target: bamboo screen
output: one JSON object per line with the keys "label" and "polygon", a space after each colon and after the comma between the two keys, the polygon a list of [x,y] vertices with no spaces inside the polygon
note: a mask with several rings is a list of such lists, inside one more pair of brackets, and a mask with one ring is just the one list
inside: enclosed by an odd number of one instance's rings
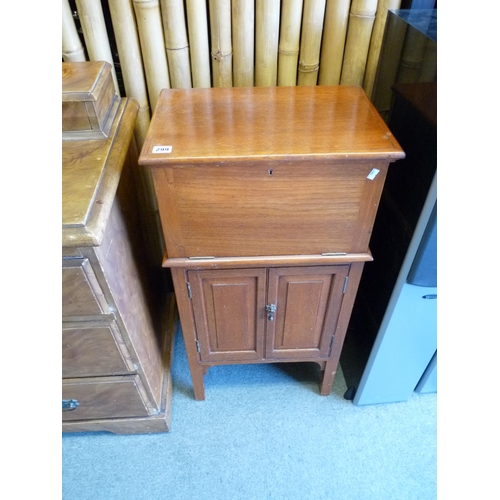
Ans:
{"label": "bamboo screen", "polygon": [[141,148],[160,90],[166,88],[303,85],[360,85],[371,98],[388,10],[400,8],[401,0],[62,0],[62,57],[64,61],[105,60],[112,64],[115,83],[120,94],[117,78],[118,69],[125,95],[135,99],[140,104],[135,136]]}

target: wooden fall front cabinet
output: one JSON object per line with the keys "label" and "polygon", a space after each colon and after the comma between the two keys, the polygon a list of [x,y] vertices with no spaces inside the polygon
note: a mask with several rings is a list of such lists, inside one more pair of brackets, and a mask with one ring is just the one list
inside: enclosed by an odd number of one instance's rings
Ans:
{"label": "wooden fall front cabinet", "polygon": [[316,361],[323,370],[320,393],[326,396],[330,392],[364,262],[372,260],[368,244],[389,163],[404,157],[404,153],[362,90],[357,87],[284,87],[218,88],[162,91],[138,162],[151,170],[166,246],[164,266],[171,268],[179,313],[191,371],[196,399],[205,399],[203,377],[210,365],[234,363]]}

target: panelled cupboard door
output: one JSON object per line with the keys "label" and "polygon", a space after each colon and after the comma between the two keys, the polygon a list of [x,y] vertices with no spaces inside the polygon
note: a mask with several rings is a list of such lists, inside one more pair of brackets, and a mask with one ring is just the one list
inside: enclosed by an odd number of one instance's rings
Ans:
{"label": "panelled cupboard door", "polygon": [[266,278],[266,269],[251,269],[209,270],[191,271],[187,272],[192,294],[192,301],[201,361],[233,361],[258,360],[264,358],[264,349]]}
{"label": "panelled cupboard door", "polygon": [[344,288],[350,265],[326,266],[275,268],[269,269],[267,303],[276,306],[273,321],[267,321],[266,342],[266,358],[282,359],[328,357],[342,301]]}
{"label": "panelled cupboard door", "polygon": [[214,270],[188,271],[197,336],[201,361],[237,362],[246,360],[328,358],[342,301],[344,288],[350,265],[325,266]]}

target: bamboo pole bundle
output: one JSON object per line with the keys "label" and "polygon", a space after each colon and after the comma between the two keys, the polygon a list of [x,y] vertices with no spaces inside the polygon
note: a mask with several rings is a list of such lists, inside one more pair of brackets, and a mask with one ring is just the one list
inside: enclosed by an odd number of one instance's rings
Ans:
{"label": "bamboo pole bundle", "polygon": [[280,2],[275,0],[256,0],[256,37],[255,60],[255,86],[275,86],[277,82],[278,45],[280,25]]}
{"label": "bamboo pole bundle", "polygon": [[114,63],[112,56],[101,3],[100,0],[76,0],[76,4],[81,24],[89,59],[93,61],[105,61],[111,64],[112,68],[112,75],[115,86],[116,94],[120,97],[120,93],[115,70]]}
{"label": "bamboo pole bundle", "polygon": [[183,0],[160,0],[164,34],[166,46],[167,59],[169,68],[170,82],[172,88],[191,88],[191,75],[189,53],[189,44],[187,34]]}
{"label": "bamboo pole bundle", "polygon": [[377,6],[377,0],[352,0],[346,41],[344,58],[340,83],[342,85],[362,85],[364,77],[369,47]]}
{"label": "bamboo pole bundle", "polygon": [[150,123],[150,110],[139,42],[132,0],[108,0],[108,2],[117,48],[120,60],[120,64],[126,95],[136,100],[139,106],[135,129],[135,137],[138,148],[141,149]]}
{"label": "bamboo pole bundle", "polygon": [[211,86],[210,63],[208,28],[208,22],[206,0],[186,0],[186,8],[190,46],[191,67],[192,75],[193,87],[200,88],[207,88]]}
{"label": "bamboo pole bundle", "polygon": [[384,35],[388,12],[388,10],[399,9],[401,4],[401,0],[379,0],[372,33],[369,50],[365,74],[363,86],[364,90],[370,99],[372,94],[383,39]]}
{"label": "bamboo pole bundle", "polygon": [[394,15],[388,15],[385,39],[381,48],[380,59],[371,98],[374,105],[383,118],[387,119],[391,105],[392,93],[391,86],[395,81],[398,70],[407,27],[406,23]]}
{"label": "bamboo pole bundle", "polygon": [[413,83],[418,81],[419,75],[421,70],[424,51],[425,47],[426,37],[418,30],[409,25],[406,31],[406,35],[401,55],[400,66],[396,78],[396,82],[401,83]]}
{"label": "bamboo pole bundle", "polygon": [[142,53],[150,105],[152,110],[154,110],[161,90],[165,88],[170,88],[170,83],[162,27],[159,0],[133,0],[133,4],[134,8]]}
{"label": "bamboo pole bundle", "polygon": [[70,6],[67,0],[62,0],[62,57],[65,62],[81,62],[86,61],[85,52],[76,28]]}
{"label": "bamboo pole bundle", "polygon": [[327,0],[326,6],[320,62],[319,85],[338,85],[340,81],[346,37],[351,0]]}
{"label": "bamboo pole bundle", "polygon": [[281,12],[280,30],[278,56],[278,86],[295,86],[297,82],[297,71],[300,42],[300,37],[302,18],[303,0],[283,0]]}
{"label": "bamboo pole bundle", "polygon": [[231,28],[231,0],[209,0],[210,23],[211,33],[211,47],[212,63],[213,87],[232,87],[232,51]]}
{"label": "bamboo pole bundle", "polygon": [[253,0],[240,0],[232,2],[232,34],[233,56],[233,84],[235,87],[254,86],[254,39],[255,35],[254,28],[255,9]]}
{"label": "bamboo pole bundle", "polygon": [[325,12],[326,0],[305,0],[304,5],[300,51],[298,71],[298,85],[316,85],[318,77],[321,42],[323,30],[323,24]]}

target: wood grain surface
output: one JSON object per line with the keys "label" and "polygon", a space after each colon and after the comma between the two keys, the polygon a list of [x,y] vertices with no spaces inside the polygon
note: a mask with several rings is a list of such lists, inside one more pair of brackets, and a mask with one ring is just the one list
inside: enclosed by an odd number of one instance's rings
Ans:
{"label": "wood grain surface", "polygon": [[112,417],[147,416],[149,413],[139,390],[140,380],[137,375],[127,375],[123,376],[63,379],[62,384],[62,399],[74,399],[78,401],[79,405],[76,409],[62,412],[62,421]]}
{"label": "wood grain surface", "polygon": [[122,99],[108,139],[81,141],[83,140],[62,141],[62,246],[68,248],[100,245],[103,236],[122,170],[133,134],[138,107],[137,102],[130,99]]}
{"label": "wood grain surface", "polygon": [[[162,91],[151,122],[150,131],[142,149],[140,164],[148,165],[180,164],[230,160],[235,161],[258,157],[300,159],[307,157],[344,158],[348,157],[394,160],[404,157],[403,151],[361,88],[346,86],[306,86],[302,87],[264,87],[193,89],[188,90],[174,89]],[[171,153],[153,153],[153,146],[171,146]]]}
{"label": "wood grain surface", "polygon": [[[151,169],[166,246],[163,265],[171,269],[192,379],[195,398],[202,401],[205,397],[203,377],[210,365],[234,363],[316,361],[324,371],[320,389],[322,396],[330,393],[364,262],[372,259],[368,244],[389,164],[404,157],[404,152],[360,87],[305,86],[216,89],[163,90],[138,162]],[[276,305],[275,316],[268,316]]]}
{"label": "wood grain surface", "polygon": [[[387,167],[386,163],[338,161],[332,164],[324,160],[295,162],[262,161],[235,165],[204,164],[203,169],[193,166],[157,168],[152,171],[169,258],[210,256],[225,257],[316,254],[342,252],[349,253],[366,252],[375,214],[373,209],[380,196]],[[367,178],[375,166],[379,172],[374,180]]]}
{"label": "wood grain surface", "polygon": [[111,73],[111,65],[102,61],[86,61],[82,62],[62,62],[62,101],[85,101],[96,100],[96,94],[98,97],[101,87],[105,85]]}

